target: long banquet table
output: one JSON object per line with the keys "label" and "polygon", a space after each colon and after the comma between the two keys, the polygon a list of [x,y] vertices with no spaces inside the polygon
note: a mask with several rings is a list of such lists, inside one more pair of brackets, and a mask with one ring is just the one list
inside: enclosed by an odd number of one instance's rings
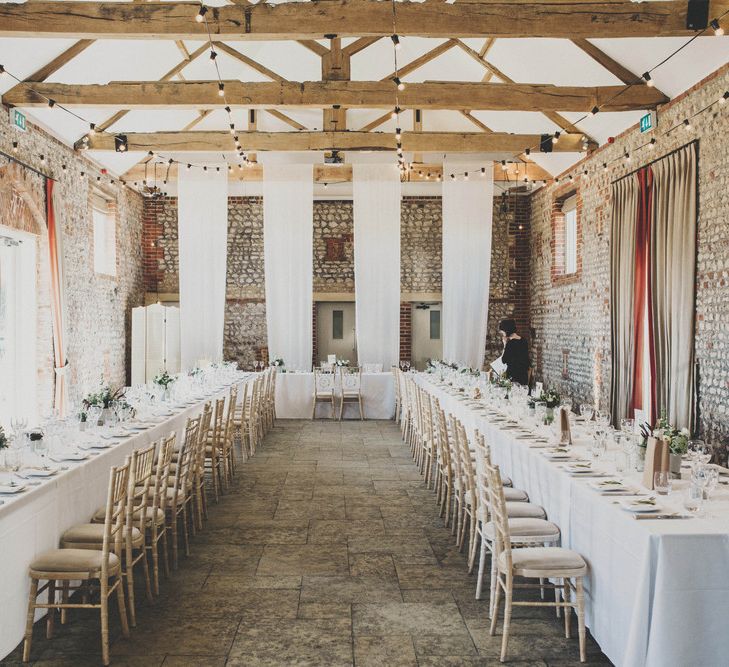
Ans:
{"label": "long banquet table", "polygon": [[[717,486],[705,518],[665,520],[638,520],[617,505],[621,499],[604,496],[589,487],[588,480],[572,477],[559,465],[545,457],[511,429],[490,420],[484,407],[421,373],[416,381],[439,400],[445,411],[457,417],[471,433],[476,428],[488,439],[494,461],[516,486],[527,491],[531,501],[544,507],[550,520],[561,526],[563,546],[579,552],[588,561],[590,572],[586,584],[586,624],[603,651],[617,666],[726,666],[729,662],[729,633],[726,628],[729,616],[729,491],[726,486]],[[659,502],[671,510],[683,513],[682,494],[687,482],[674,482],[674,490],[668,498],[658,496]],[[601,464],[614,475],[614,463]],[[639,474],[634,473],[632,483],[639,484]]]}
{"label": "long banquet table", "polygon": [[[92,457],[76,463],[67,461],[60,465],[68,468],[50,478],[42,479],[42,483],[19,494],[0,496],[0,566],[0,659],[12,651],[23,638],[29,593],[28,566],[36,556],[44,551],[58,547],[62,533],[73,525],[88,522],[97,508],[104,505],[107,494],[110,467],[121,464],[133,450],[144,447],[175,431],[180,443],[187,418],[198,415],[206,401],[226,395],[231,384],[214,392],[207,398],[187,407],[149,428],[120,441],[110,448],[90,451],[95,452]],[[238,385],[246,384],[250,376],[241,374]]]}
{"label": "long banquet table", "polygon": [[[276,410],[277,418],[290,419],[311,419],[314,388],[314,373],[287,372],[276,374]],[[365,419],[390,419],[394,416],[395,403],[393,374],[389,372],[361,374],[361,387],[364,415]],[[331,417],[331,410],[321,403],[317,408],[317,417]],[[343,417],[359,416],[357,408],[351,405],[345,405]],[[339,402],[339,389],[337,386],[336,395],[337,413]]]}

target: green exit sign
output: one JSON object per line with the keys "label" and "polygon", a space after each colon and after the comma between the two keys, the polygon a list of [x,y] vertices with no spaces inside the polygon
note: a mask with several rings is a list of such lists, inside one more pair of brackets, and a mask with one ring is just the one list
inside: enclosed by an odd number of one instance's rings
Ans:
{"label": "green exit sign", "polygon": [[646,114],[640,119],[640,132],[643,133],[648,132],[655,129],[657,122],[656,113],[655,111],[651,111]]}
{"label": "green exit sign", "polygon": [[10,111],[10,122],[12,126],[21,131],[25,132],[27,129],[26,122],[26,118],[24,114],[17,109],[13,108]]}

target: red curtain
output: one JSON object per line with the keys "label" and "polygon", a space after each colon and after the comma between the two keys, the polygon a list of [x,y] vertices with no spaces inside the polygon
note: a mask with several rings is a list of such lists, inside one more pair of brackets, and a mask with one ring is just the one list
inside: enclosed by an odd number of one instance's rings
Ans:
{"label": "red curtain", "polygon": [[[644,404],[643,387],[643,373],[644,363],[650,363],[651,386],[653,387],[655,375],[655,357],[653,353],[653,333],[651,307],[652,300],[651,295],[652,287],[649,267],[651,251],[651,233],[653,210],[653,174],[650,167],[645,167],[637,173],[639,191],[636,230],[634,299],[634,323],[636,332],[635,341],[633,373],[633,391],[631,403],[632,409],[643,409]],[[656,418],[655,391],[652,389],[650,412],[648,416],[650,423],[654,423]],[[648,337],[649,360],[644,360],[645,336]],[[643,326],[647,318],[647,327]]]}

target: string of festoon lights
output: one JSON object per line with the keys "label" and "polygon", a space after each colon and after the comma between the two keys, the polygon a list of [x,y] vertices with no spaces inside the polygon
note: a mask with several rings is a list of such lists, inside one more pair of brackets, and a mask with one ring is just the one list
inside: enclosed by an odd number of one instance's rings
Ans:
{"label": "string of festoon lights", "polygon": [[[635,85],[654,86],[653,74],[697,39],[711,30],[717,37],[726,34],[721,22],[729,13],[729,9],[710,21],[707,27],[700,30],[659,62],[633,81],[628,83],[614,95],[571,124],[575,126],[598,113]],[[400,118],[399,93],[406,87],[399,74],[398,53],[402,41],[397,31],[397,19],[396,0],[392,0],[392,17],[393,31],[391,38],[393,49],[394,71],[393,81],[395,103],[391,116],[396,122],[395,136],[397,161],[403,177],[414,170],[428,181],[432,174],[411,164],[406,164],[403,154]],[[81,146],[87,146],[91,137],[98,133],[114,137],[115,149],[121,153],[128,151],[125,135],[98,127],[80,114],[33,88],[32,82],[27,82],[0,64],[0,77],[7,76],[39,98],[45,99],[49,108],[65,112],[88,126],[88,131],[81,141]],[[251,165],[239,140],[217,60],[217,55],[207,17],[209,8],[201,1],[193,20],[205,24],[210,52],[209,57],[215,67],[219,95],[228,119],[229,128],[239,160],[237,166],[242,171],[246,165]],[[720,97],[692,114],[688,115],[661,134],[658,138],[654,137],[635,148],[633,152],[655,149],[659,139],[679,130],[690,132],[693,128],[691,120],[719,105],[725,105],[729,100],[729,91],[725,91]],[[150,150],[145,165],[166,165],[166,176],[162,184],[167,184],[170,168],[174,165],[187,169],[199,169],[205,172],[226,169],[231,173],[234,167],[223,154],[224,166],[212,166],[179,160]],[[522,180],[524,184],[544,183],[548,181],[529,179],[527,164],[520,156],[528,156],[542,147],[541,143],[525,148],[500,163],[509,183],[508,165],[515,164],[517,172],[515,182]],[[485,165],[470,173],[466,171],[449,173],[447,178],[468,180],[470,175],[477,177],[486,175],[489,165]],[[607,171],[615,163],[628,164],[633,158],[627,150],[623,155],[603,162],[601,171]],[[559,130],[552,133],[551,140],[555,145],[562,134]],[[565,176],[553,179],[558,184],[562,179],[575,180],[572,172]],[[40,153],[38,157],[43,168],[47,165],[48,157]],[[15,139],[12,143],[13,155],[19,152],[19,141]],[[519,180],[518,169],[523,163],[525,171],[525,176]],[[436,172],[431,176],[439,181],[447,175]],[[583,151],[589,148],[587,137],[583,135]],[[65,164],[61,164],[61,171],[66,175],[70,171]],[[88,174],[82,170],[77,175],[84,179]],[[581,175],[588,176],[590,170],[582,169]],[[124,179],[118,179],[121,184],[131,186]],[[96,175],[97,181],[102,181],[102,176]],[[114,178],[110,177],[110,183],[114,184]]]}

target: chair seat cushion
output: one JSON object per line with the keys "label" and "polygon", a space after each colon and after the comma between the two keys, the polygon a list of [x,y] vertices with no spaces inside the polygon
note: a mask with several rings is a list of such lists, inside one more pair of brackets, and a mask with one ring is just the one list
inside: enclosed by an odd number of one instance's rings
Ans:
{"label": "chair seat cushion", "polygon": [[[103,552],[99,550],[81,549],[54,549],[41,554],[32,561],[29,568],[31,572],[62,573],[87,573],[91,575],[100,573],[103,560]],[[119,572],[120,564],[118,557],[110,552],[109,557],[109,574],[114,575]]]}
{"label": "chair seat cushion", "polygon": [[[90,523],[88,524],[79,524],[69,529],[63,533],[61,540],[62,547],[78,548],[83,549],[86,547],[78,545],[88,545],[91,547],[103,544],[105,525],[98,523]],[[132,529],[132,544],[136,547],[141,546],[144,542],[144,538],[141,532],[135,526]],[[123,529],[123,534],[126,539],[127,533],[126,525]]]}
{"label": "chair seat cushion", "polygon": [[[559,547],[528,547],[511,550],[513,574],[536,577],[543,576],[578,576],[587,572],[587,565],[581,555],[574,551]],[[506,552],[499,555],[498,564],[500,570],[505,572],[506,564]]]}
{"label": "chair seat cushion", "polygon": [[508,502],[528,502],[529,498],[527,492],[521,489],[517,489],[510,487],[504,487],[503,489],[505,500]]}
{"label": "chair seat cushion", "polygon": [[[509,531],[512,543],[517,543],[530,541],[537,542],[550,542],[559,538],[560,534],[560,530],[558,526],[552,522],[541,519],[527,518],[508,519]],[[494,526],[493,522],[488,522],[483,528],[483,535],[489,540],[493,542],[495,538]]]}
{"label": "chair seat cushion", "polygon": [[546,519],[546,513],[541,506],[527,502],[512,502],[506,501],[507,514],[509,518],[529,518]]}

